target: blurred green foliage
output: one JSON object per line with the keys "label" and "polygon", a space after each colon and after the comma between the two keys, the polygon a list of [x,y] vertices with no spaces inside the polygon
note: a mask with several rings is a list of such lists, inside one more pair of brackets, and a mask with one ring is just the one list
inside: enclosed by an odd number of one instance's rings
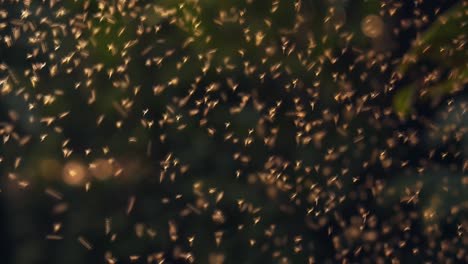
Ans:
{"label": "blurred green foliage", "polygon": [[[394,101],[394,107],[399,114],[404,118],[410,112],[414,99],[414,94],[419,94],[418,90],[425,89],[424,97],[437,101],[441,97],[449,93],[459,92],[468,81],[468,51],[465,46],[466,40],[466,34],[468,27],[468,4],[464,1],[460,1],[439,16],[429,27],[425,32],[421,33],[413,43],[412,49],[407,52],[397,70],[398,78],[402,78],[407,74],[411,67],[419,61],[429,61],[438,65],[437,72],[432,77],[429,73],[424,79],[411,84],[397,92]],[[445,71],[448,71],[447,77],[443,77]],[[429,86],[421,88],[421,82],[423,86]]]}

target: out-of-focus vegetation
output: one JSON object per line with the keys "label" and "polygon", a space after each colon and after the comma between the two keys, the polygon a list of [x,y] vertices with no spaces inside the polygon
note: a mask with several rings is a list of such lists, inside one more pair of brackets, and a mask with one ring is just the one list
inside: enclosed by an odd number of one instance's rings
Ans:
{"label": "out-of-focus vegetation", "polygon": [[462,1],[459,2],[443,13],[439,15],[429,28],[416,37],[412,44],[413,48],[404,55],[402,62],[395,75],[396,79],[401,79],[417,61],[424,60],[429,61],[437,65],[429,75],[424,76],[423,80],[418,80],[409,87],[401,89],[395,100],[395,107],[398,113],[403,117],[410,113],[413,101],[421,98],[425,98],[429,97],[430,100],[438,102],[440,98],[449,93],[456,93],[463,89],[468,81],[468,49],[466,49],[466,33],[468,25],[468,5]]}
{"label": "out-of-focus vegetation", "polygon": [[3,142],[0,146],[2,263],[377,263],[468,262],[467,247],[467,163],[466,110],[468,1],[464,0],[417,1],[375,0],[261,0],[190,0],[186,1],[100,0],[3,1],[0,5],[0,132]]}

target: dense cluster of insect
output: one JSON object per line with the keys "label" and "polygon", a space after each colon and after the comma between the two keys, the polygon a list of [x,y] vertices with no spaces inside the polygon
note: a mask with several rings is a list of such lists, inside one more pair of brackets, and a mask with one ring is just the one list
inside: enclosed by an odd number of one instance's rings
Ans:
{"label": "dense cluster of insect", "polygon": [[[101,234],[88,233],[85,225],[74,238],[66,235],[66,229],[73,221],[55,221],[44,243],[72,240],[91,251],[124,242],[126,238],[112,225],[120,221],[132,226],[136,239],[154,241],[154,247],[125,255],[125,250],[106,250],[102,257],[109,263],[231,263],[263,258],[268,263],[310,263],[333,262],[398,263],[408,261],[408,255],[419,261],[467,262],[467,195],[462,193],[468,182],[468,162],[465,158],[467,106],[463,99],[431,90],[432,85],[444,79],[452,80],[450,93],[462,92],[468,77],[466,59],[460,67],[435,66],[419,67],[417,89],[397,95],[406,79],[406,69],[418,62],[418,54],[398,55],[398,40],[416,31],[411,47],[449,59],[466,53],[466,32],[445,43],[428,43],[421,35],[434,21],[451,24],[441,8],[427,8],[428,1],[313,1],[299,0],[237,1],[47,0],[37,1],[2,0],[0,7],[0,37],[1,47],[0,81],[1,103],[4,111],[0,131],[3,141],[1,164],[7,188],[30,190],[40,188],[54,203],[51,217],[61,218],[70,211],[74,192],[84,196],[102,192],[103,184],[137,186],[142,183],[148,191],[112,194],[125,197],[117,214],[99,219],[106,230]],[[392,102],[396,95],[397,100],[424,101],[430,96],[441,111],[434,115],[399,111]],[[468,2],[460,1],[454,28],[468,28]],[[157,208],[162,224],[145,220],[142,206]],[[150,196],[153,189],[157,201],[142,203],[142,196]],[[359,2],[360,12],[353,13],[350,2]],[[98,203],[104,212],[108,203]]]}

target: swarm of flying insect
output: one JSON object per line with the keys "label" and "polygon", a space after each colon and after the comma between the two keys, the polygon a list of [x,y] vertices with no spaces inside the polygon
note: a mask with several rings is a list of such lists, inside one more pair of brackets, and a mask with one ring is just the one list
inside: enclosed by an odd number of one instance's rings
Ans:
{"label": "swarm of flying insect", "polygon": [[[467,58],[468,1],[462,0],[452,4],[394,0],[350,1],[267,0],[223,1],[61,0],[39,1],[2,0],[0,6],[0,88],[2,113],[0,127],[3,144],[0,159],[5,184],[1,191],[13,195],[33,193],[51,205],[47,214],[52,224],[41,243],[51,251],[62,245],[89,262],[104,260],[108,263],[342,263],[467,262],[468,198],[462,189],[468,185],[466,94],[468,71]],[[443,40],[433,37],[450,26]],[[398,41],[413,36],[404,48]]]}

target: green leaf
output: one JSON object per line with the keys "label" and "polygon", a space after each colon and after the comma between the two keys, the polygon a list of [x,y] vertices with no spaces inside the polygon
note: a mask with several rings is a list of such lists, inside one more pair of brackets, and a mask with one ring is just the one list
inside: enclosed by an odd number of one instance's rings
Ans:
{"label": "green leaf", "polygon": [[408,86],[399,90],[394,97],[393,102],[393,106],[396,112],[400,118],[404,118],[411,112],[412,108],[412,104],[414,99],[415,89],[413,86]]}
{"label": "green leaf", "polygon": [[397,72],[402,75],[406,74],[410,67],[423,57],[429,58],[435,60],[439,63],[446,63],[448,59],[451,64],[458,62],[464,63],[468,57],[467,49],[462,45],[453,40],[464,37],[468,31],[468,4],[461,0],[460,2],[448,10],[443,14],[439,16],[437,20],[424,32],[420,38],[416,40],[416,44],[405,56],[402,63],[398,67]]}
{"label": "green leaf", "polygon": [[[413,47],[404,57],[401,63],[396,70],[397,77],[401,79],[408,72],[410,68],[420,60],[424,58],[437,63],[441,69],[451,69],[451,73],[449,78],[426,89],[425,95],[432,99],[437,99],[446,94],[460,90],[467,83],[468,75],[468,50],[465,46],[466,32],[468,32],[468,4],[464,1],[460,1],[455,5],[439,17],[416,41]],[[403,118],[411,112],[412,104],[415,100],[416,88],[416,84],[410,84],[396,93],[393,104],[394,109],[399,116]]]}
{"label": "green leaf", "polygon": [[428,88],[428,94],[430,98],[437,98],[446,94],[456,92],[462,89],[464,85],[468,84],[468,64],[463,70],[456,69],[452,70],[450,78],[443,82],[437,84]]}
{"label": "green leaf", "polygon": [[[444,81],[431,86],[424,89],[427,91],[422,98],[430,99],[436,101],[445,95],[456,92],[462,90],[465,85],[468,84],[468,65],[462,69],[457,68],[451,71],[448,79]],[[401,88],[395,95],[393,101],[393,106],[395,111],[399,116],[400,118],[404,118],[410,113],[412,109],[412,105],[414,102],[417,89],[414,84]]]}

